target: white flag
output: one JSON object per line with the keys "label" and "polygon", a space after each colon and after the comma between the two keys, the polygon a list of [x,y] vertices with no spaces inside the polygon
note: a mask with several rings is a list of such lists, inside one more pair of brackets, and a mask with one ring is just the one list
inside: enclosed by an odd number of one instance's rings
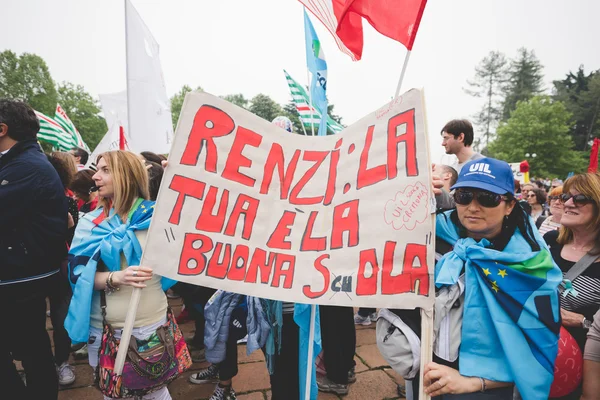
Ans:
{"label": "white flag", "polygon": [[127,55],[127,83],[129,127],[128,132],[130,149],[135,152],[150,151],[160,154],[165,154],[170,151],[173,135],[172,119],[160,62],[158,44],[129,0],[125,0]]}
{"label": "white flag", "polygon": [[99,97],[103,113],[108,127],[111,127],[115,124],[125,127],[123,128],[128,135],[127,103],[127,91],[115,92],[117,93],[103,94],[99,95]]}
{"label": "white flag", "polygon": [[[102,153],[114,150],[119,150],[120,140],[120,126],[118,122],[111,124],[108,131],[96,147],[90,157],[86,166],[88,169],[91,164],[96,162],[98,155],[102,154]],[[124,134],[126,146],[125,150],[131,150],[128,145],[130,140],[125,130]]]}

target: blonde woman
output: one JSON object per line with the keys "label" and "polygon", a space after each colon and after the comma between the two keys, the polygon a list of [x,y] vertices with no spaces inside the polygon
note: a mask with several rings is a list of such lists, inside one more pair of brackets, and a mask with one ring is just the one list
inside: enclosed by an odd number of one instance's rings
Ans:
{"label": "blonde woman", "polygon": [[536,222],[539,231],[542,236],[548,232],[554,230],[558,230],[561,226],[560,222],[563,212],[563,206],[561,198],[563,186],[558,186],[551,190],[548,196],[549,209],[551,215],[548,217],[543,219],[542,221]]}
{"label": "blonde woman", "polygon": [[[562,324],[574,337],[582,351],[585,347],[588,331],[592,324],[593,318],[600,308],[600,241],[600,174],[588,173],[574,176],[565,181],[561,197],[563,206],[562,226],[559,231],[551,231],[545,234],[544,238],[550,249],[554,261],[565,274],[582,258],[588,253],[597,258],[586,270],[582,272],[571,282],[573,290],[566,291],[560,296]],[[579,398],[581,387],[573,393],[571,398]]]}
{"label": "blonde woman", "polygon": [[[65,325],[74,342],[88,342],[89,362],[94,369],[98,364],[98,352],[102,335],[103,322],[100,303],[100,291],[106,292],[106,320],[116,331],[117,338],[121,334],[133,288],[143,288],[132,335],[141,340],[146,339],[166,322],[167,300],[161,284],[161,277],[153,275],[152,269],[138,266],[154,206],[154,202],[148,201],[148,174],[135,154],[124,151],[112,151],[100,155],[97,161],[97,171],[93,178],[98,191],[99,205],[97,209],[85,215],[77,229],[70,255],[71,282],[75,290]],[[166,400],[171,399],[167,387],[144,396],[143,399]]]}

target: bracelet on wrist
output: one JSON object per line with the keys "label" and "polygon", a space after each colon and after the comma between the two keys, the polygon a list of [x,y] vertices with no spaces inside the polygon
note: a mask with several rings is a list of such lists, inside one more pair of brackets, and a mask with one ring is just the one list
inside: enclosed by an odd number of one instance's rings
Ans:
{"label": "bracelet on wrist", "polygon": [[105,292],[108,294],[110,294],[116,291],[120,290],[121,289],[117,286],[115,286],[112,279],[114,274],[114,270],[113,272],[110,272],[107,278],[106,283]]}
{"label": "bracelet on wrist", "polygon": [[482,392],[482,393],[486,391],[486,386],[485,379],[480,377],[479,378],[481,382],[481,387],[480,392]]}

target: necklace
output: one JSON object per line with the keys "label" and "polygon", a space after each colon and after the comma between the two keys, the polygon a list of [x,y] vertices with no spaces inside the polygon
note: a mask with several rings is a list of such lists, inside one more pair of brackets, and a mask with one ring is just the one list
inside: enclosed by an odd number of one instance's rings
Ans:
{"label": "necklace", "polygon": [[572,249],[572,250],[580,252],[586,252],[590,250],[591,250],[592,246],[588,245],[584,245],[579,247],[577,247],[573,244],[571,242],[570,246]]}

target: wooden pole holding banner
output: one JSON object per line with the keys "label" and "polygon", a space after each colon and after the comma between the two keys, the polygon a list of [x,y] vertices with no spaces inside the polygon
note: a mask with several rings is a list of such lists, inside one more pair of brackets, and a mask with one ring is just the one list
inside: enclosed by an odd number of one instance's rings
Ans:
{"label": "wooden pole holding banner", "polygon": [[116,375],[121,375],[123,370],[125,360],[130,341],[131,336],[140,299],[142,288],[134,288],[131,297],[128,309],[126,316],[124,328],[123,328],[117,355],[115,362],[114,371]]}
{"label": "wooden pole holding banner", "polygon": [[[121,375],[123,370],[125,360],[136,315],[141,295],[141,288],[134,288],[131,297],[125,321],[115,362],[114,371],[116,375]],[[128,55],[127,49],[128,45],[127,2],[129,0],[124,0],[125,17],[126,55],[127,93],[128,125],[130,133],[132,129],[130,107],[130,94],[129,71],[127,59]]]}
{"label": "wooden pole holding banner", "polygon": [[315,333],[316,319],[316,306],[314,303],[311,307],[309,337],[308,358],[306,375],[305,396],[305,400],[310,400],[311,396],[312,382],[312,369],[314,366],[313,355],[314,349],[314,345],[313,345]]}
{"label": "wooden pole holding banner", "polygon": [[420,309],[421,317],[421,358],[420,373],[419,396],[418,398],[422,400],[431,400],[430,396],[424,392],[423,377],[423,373],[426,365],[432,361],[433,349],[433,309],[428,310],[424,309]]}
{"label": "wooden pole holding banner", "polygon": [[408,63],[410,58],[411,52],[409,49],[406,54],[403,66],[400,77],[395,94],[394,98],[398,97],[399,96],[403,81],[406,71]]}

